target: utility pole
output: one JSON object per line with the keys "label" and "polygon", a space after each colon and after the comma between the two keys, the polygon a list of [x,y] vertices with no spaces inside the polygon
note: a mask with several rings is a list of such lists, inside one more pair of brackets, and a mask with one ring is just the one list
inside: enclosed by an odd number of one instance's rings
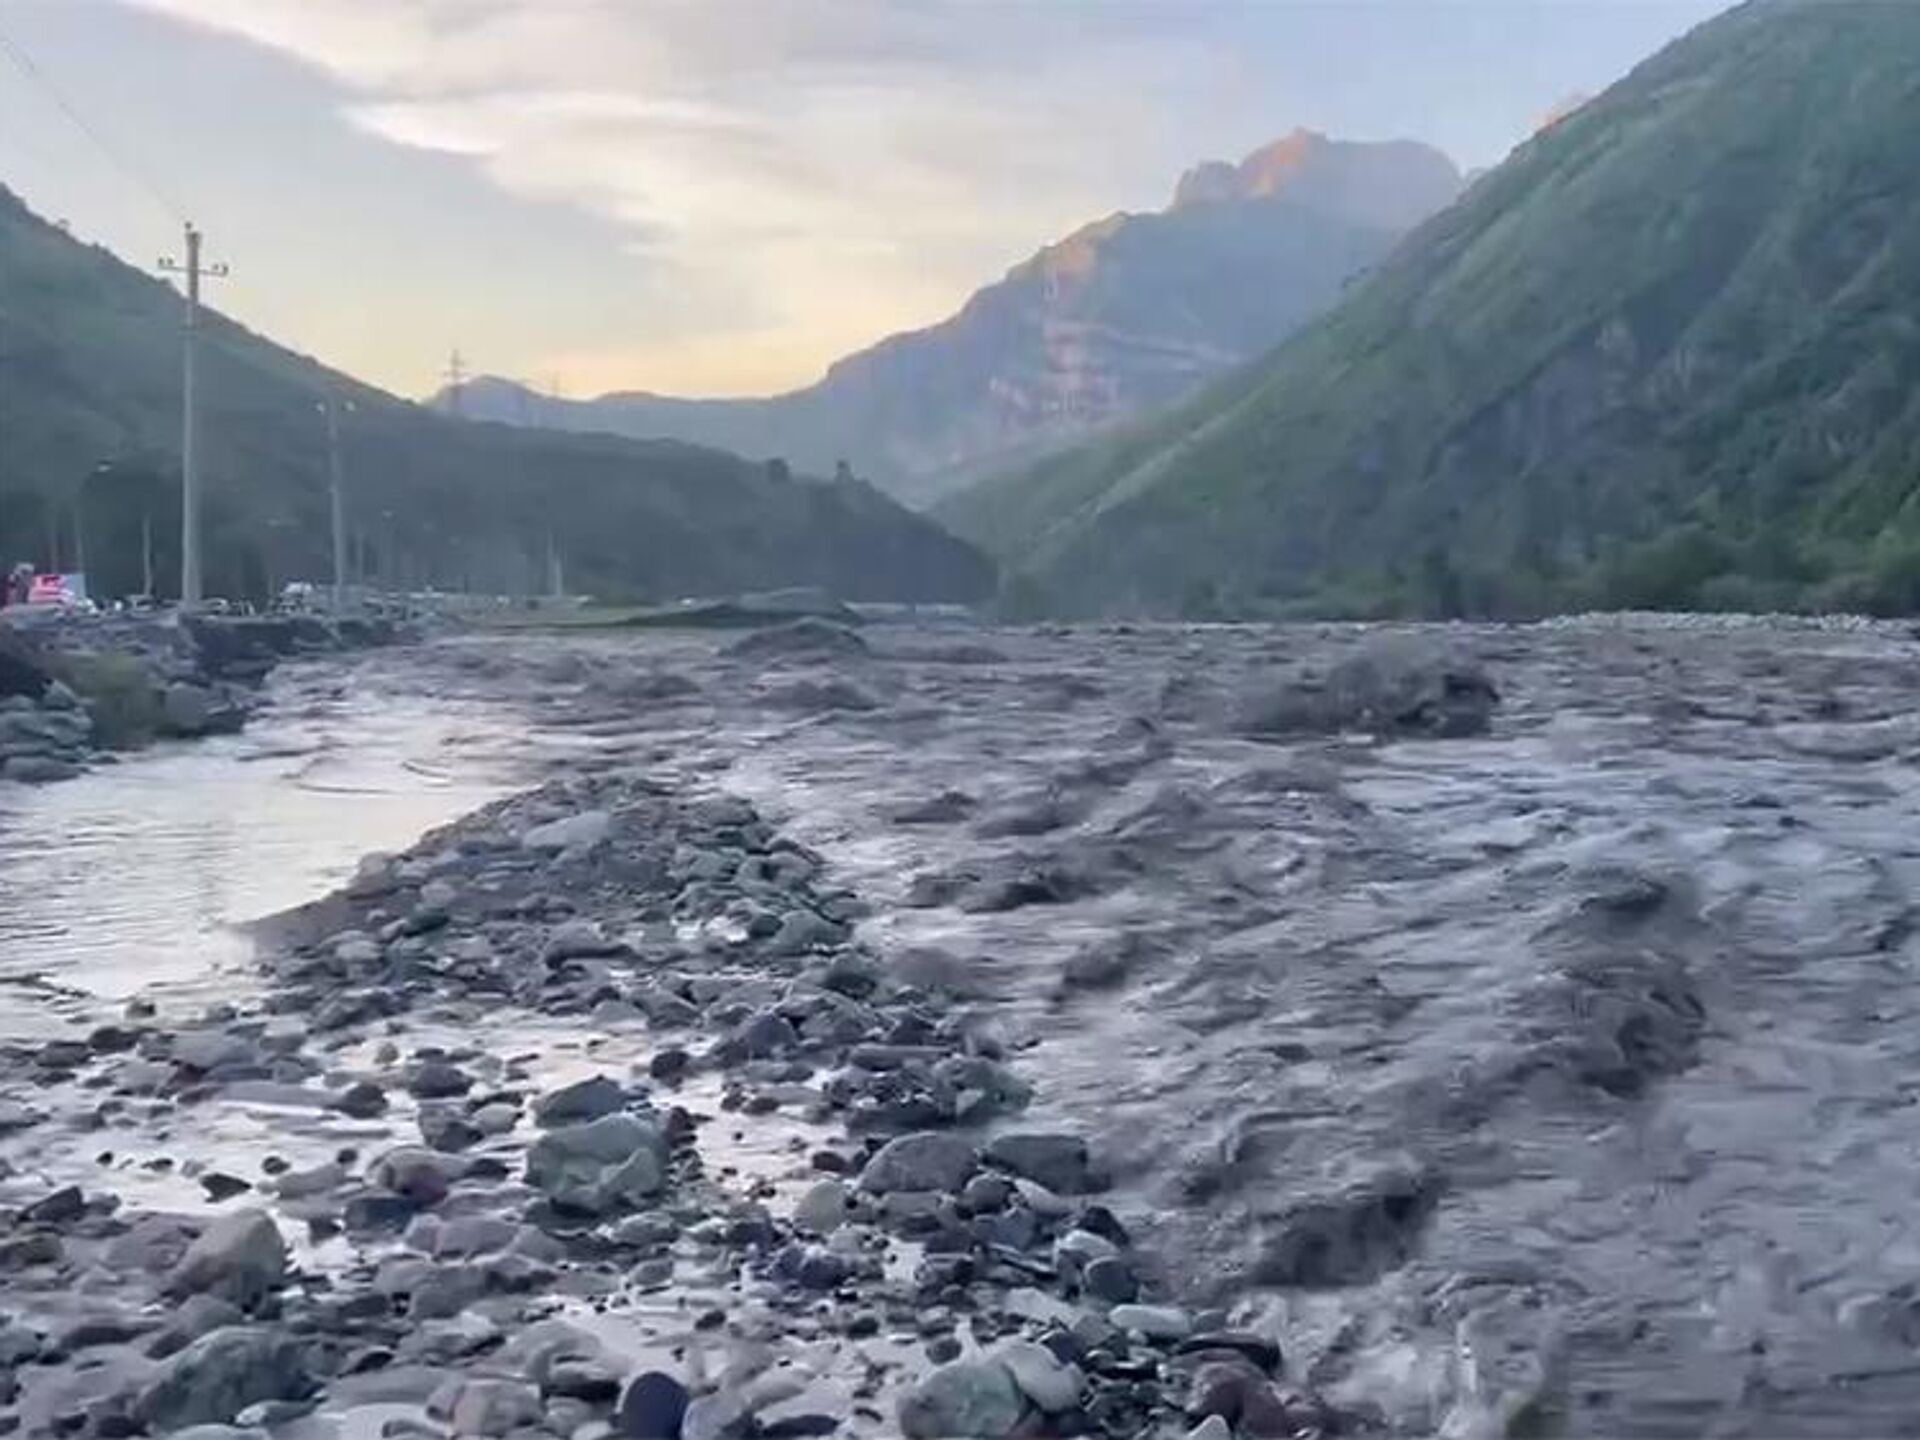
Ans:
{"label": "utility pole", "polygon": [[194,608],[203,598],[199,492],[196,373],[200,282],[203,276],[218,278],[230,273],[226,264],[203,265],[201,257],[202,233],[189,221],[184,228],[186,250],[183,264],[164,257],[159,264],[161,271],[185,276],[182,406],[182,562],[181,607]]}
{"label": "utility pole", "polygon": [[321,406],[325,414],[327,430],[331,524],[332,572],[332,608],[336,617],[344,612],[347,575],[347,558],[342,455],[339,426],[339,411],[343,404],[351,412],[352,402],[342,402],[330,393]]}
{"label": "utility pole", "polygon": [[152,517],[150,508],[143,507],[142,518],[142,565],[143,583],[142,594],[152,600],[154,593],[154,575],[152,529]]}
{"label": "utility pole", "polygon": [[565,595],[564,568],[562,557],[553,531],[550,526],[547,533],[547,570],[548,586],[550,598],[557,600]]}
{"label": "utility pole", "polygon": [[466,379],[466,372],[463,359],[457,347],[451,351],[445,375],[447,386],[445,393],[448,413],[456,417],[462,414],[462,398],[461,391]]}

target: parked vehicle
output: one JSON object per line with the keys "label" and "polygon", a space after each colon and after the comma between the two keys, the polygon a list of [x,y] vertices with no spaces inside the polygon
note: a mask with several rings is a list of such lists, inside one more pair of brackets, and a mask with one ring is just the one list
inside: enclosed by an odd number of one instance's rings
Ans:
{"label": "parked vehicle", "polygon": [[26,603],[30,606],[45,607],[84,613],[98,613],[98,607],[86,596],[84,576],[55,573],[34,574],[28,590]]}

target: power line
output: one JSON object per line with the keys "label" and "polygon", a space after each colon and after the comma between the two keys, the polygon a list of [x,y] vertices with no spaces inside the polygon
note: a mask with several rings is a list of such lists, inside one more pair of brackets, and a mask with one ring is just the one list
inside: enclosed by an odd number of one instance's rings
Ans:
{"label": "power line", "polygon": [[40,86],[55,105],[78,130],[89,139],[114,168],[141,189],[177,222],[185,223],[186,211],[172,199],[167,191],[155,182],[150,173],[133,163],[108,140],[63,93],[23,47],[0,27],[0,49],[29,81]]}

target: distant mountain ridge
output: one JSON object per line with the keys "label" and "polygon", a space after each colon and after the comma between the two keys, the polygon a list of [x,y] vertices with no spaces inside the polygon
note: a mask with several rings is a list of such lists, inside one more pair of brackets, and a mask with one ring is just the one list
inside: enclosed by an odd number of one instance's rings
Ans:
{"label": "distant mountain ridge", "polygon": [[939,513],[1010,565],[1025,604],[1080,614],[1521,613],[1595,605],[1763,609],[1784,606],[1920,612],[1920,161],[1920,5],[1753,0],[1696,28],[1599,96],[1556,118],[1412,236],[1338,304],[1264,358],[1163,413],[954,498]]}
{"label": "distant mountain ridge", "polygon": [[821,381],[802,390],[763,399],[684,399],[621,392],[583,401],[558,400],[491,376],[468,382],[457,397],[462,413],[508,422],[696,441],[825,473],[839,460],[908,502],[926,503],[979,476],[1177,398],[1272,346],[1335,299],[1344,283],[1385,256],[1405,229],[1453,200],[1463,182],[1447,157],[1416,142],[1358,143],[1300,130],[1232,165],[1216,161],[1187,172],[1167,211],[1111,215],[1047,246],[975,295],[952,318],[926,329],[895,335],[835,363]]}
{"label": "distant mountain ridge", "polygon": [[1258,201],[1282,196],[1309,208],[1387,231],[1406,231],[1453,201],[1461,189],[1461,176],[1454,164],[1432,148],[1414,141],[1360,142],[1334,140],[1311,130],[1299,129],[1251,153],[1236,166],[1223,161],[1207,161],[1183,174],[1176,187],[1171,208],[1181,210],[1195,205]]}
{"label": "distant mountain ridge", "polygon": [[[432,413],[298,355],[209,310],[204,314],[200,370],[207,584],[212,594],[264,597],[288,580],[331,576],[326,431],[318,404],[329,394],[351,405],[341,414],[351,578],[387,587],[544,593],[552,563],[572,590],[649,600],[812,585],[851,600],[972,600],[992,591],[993,569],[979,553],[866,485],[799,478],[707,448],[461,422]],[[46,222],[0,186],[0,557],[52,566],[85,560],[99,595],[121,595],[142,588],[142,520],[150,523],[163,591],[178,580],[180,299],[170,287]]]}

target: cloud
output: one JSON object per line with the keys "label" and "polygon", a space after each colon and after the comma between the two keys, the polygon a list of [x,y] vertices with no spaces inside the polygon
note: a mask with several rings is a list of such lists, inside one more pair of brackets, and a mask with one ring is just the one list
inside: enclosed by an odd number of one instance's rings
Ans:
{"label": "cloud", "polygon": [[[762,380],[784,365],[789,382],[891,329],[938,318],[984,278],[1128,192],[1150,166],[1154,194],[1187,157],[1168,155],[1157,102],[1205,55],[1207,74],[1232,76],[1235,66],[1177,6],[948,5],[916,0],[126,0],[147,10],[273,49],[319,69],[340,88],[346,121],[393,143],[462,158],[514,197],[578,207],[624,227],[663,366],[676,354],[710,380],[716,346],[780,360],[748,366]],[[642,382],[677,389],[672,373],[650,373]]]}

